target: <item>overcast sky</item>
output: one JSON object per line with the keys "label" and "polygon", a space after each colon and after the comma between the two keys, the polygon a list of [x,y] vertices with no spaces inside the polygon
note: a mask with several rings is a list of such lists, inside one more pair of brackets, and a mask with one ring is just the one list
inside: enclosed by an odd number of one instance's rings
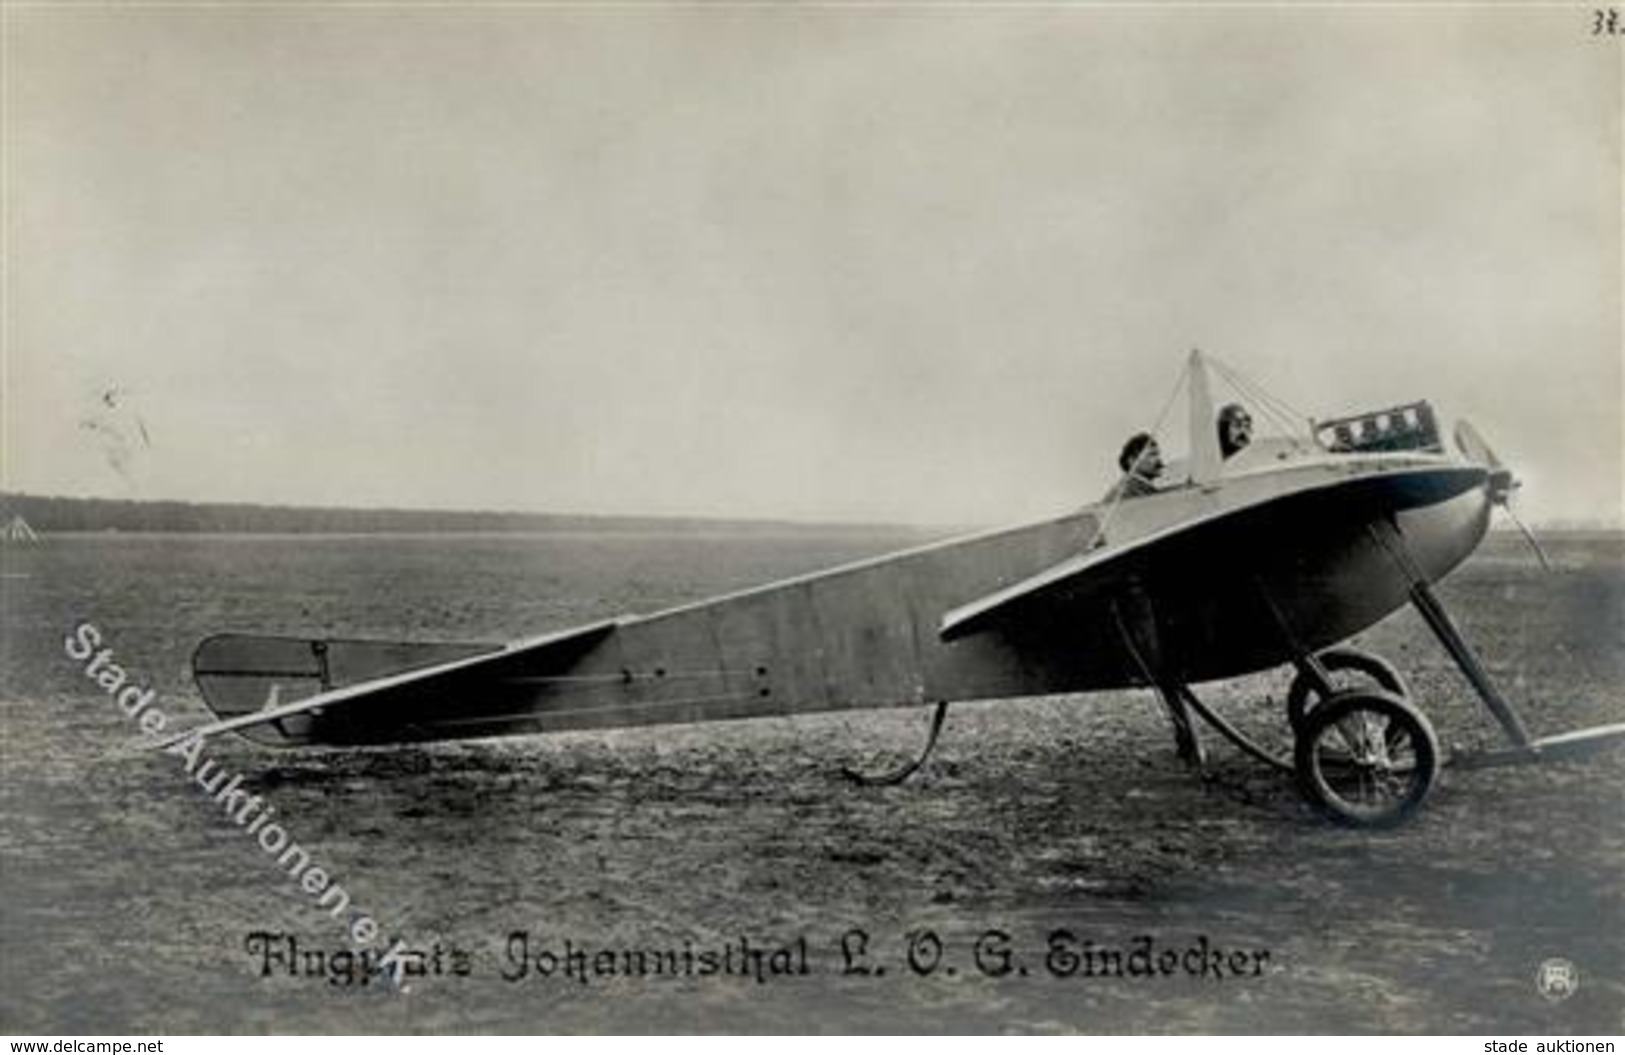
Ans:
{"label": "overcast sky", "polygon": [[1061,511],[1104,490],[1120,440],[1151,422],[1192,346],[1211,351],[1307,413],[1323,416],[1428,397],[1448,420],[1470,417],[1527,482],[1522,507],[1533,519],[1622,517],[1622,42],[1592,36],[1589,9],[1005,7],[840,8],[452,7],[6,7],[5,11],[4,488],[41,493],[334,504],[992,523]]}

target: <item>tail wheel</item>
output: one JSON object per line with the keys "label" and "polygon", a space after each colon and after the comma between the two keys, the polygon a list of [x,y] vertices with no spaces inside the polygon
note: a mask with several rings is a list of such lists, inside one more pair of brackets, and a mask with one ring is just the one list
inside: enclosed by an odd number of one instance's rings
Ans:
{"label": "tail wheel", "polygon": [[[1374,685],[1388,694],[1408,699],[1411,693],[1404,678],[1392,664],[1376,654],[1346,646],[1328,648],[1316,656],[1331,678],[1335,689],[1356,690]],[[1287,699],[1287,716],[1295,734],[1301,734],[1307,714],[1321,702],[1322,697],[1313,684],[1300,673],[1294,679],[1289,688]]]}
{"label": "tail wheel", "polygon": [[1401,825],[1423,803],[1437,781],[1441,754],[1433,728],[1424,715],[1400,696],[1380,691],[1358,690],[1338,692],[1308,712],[1295,745],[1295,768],[1301,790],[1312,805],[1335,822],[1356,828],[1383,828]]}

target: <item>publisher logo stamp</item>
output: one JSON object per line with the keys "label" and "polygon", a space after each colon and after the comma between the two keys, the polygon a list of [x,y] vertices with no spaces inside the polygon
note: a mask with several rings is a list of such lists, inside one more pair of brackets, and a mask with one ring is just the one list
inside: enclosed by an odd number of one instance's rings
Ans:
{"label": "publisher logo stamp", "polygon": [[1543,960],[1536,973],[1536,988],[1546,1000],[1554,1003],[1566,1000],[1576,992],[1579,987],[1580,979],[1578,970],[1572,961],[1560,957]]}

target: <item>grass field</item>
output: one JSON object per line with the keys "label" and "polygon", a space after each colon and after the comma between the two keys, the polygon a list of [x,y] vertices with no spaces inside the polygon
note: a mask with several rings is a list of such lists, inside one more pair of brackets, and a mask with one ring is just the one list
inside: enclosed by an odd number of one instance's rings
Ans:
{"label": "grass field", "polygon": [[[1380,835],[1333,830],[1312,817],[1290,784],[1214,741],[1206,780],[1179,767],[1157,705],[1144,693],[958,705],[929,766],[901,788],[858,789],[840,776],[843,762],[879,767],[917,749],[926,712],[856,713],[371,751],[272,753],[235,740],[217,749],[303,845],[390,931],[443,967],[401,994],[381,979],[263,972],[251,933],[290,935],[306,950],[345,950],[345,934],[189,781],[175,758],[137,750],[131,724],[64,653],[63,639],[79,620],[93,620],[122,664],[174,715],[205,717],[185,670],[195,641],[216,629],[494,641],[629,610],[647,610],[919,541],[903,535],[796,537],[603,535],[380,537],[77,536],[3,549],[0,691],[0,1032],[37,1034],[274,1031],[1086,1031],[1620,1033],[1625,1027],[1625,777],[1620,754],[1549,767],[1451,772],[1413,825]],[[1625,546],[1617,535],[1549,539],[1558,568],[1544,575],[1513,542],[1496,537],[1445,584],[1441,594],[1538,733],[1625,719]],[[515,931],[528,931],[530,950],[710,949],[807,945],[807,973],[776,977],[538,977],[510,980]],[[1446,743],[1492,743],[1498,732],[1416,618],[1402,612],[1362,638],[1402,667]],[[1048,940],[1061,929],[1096,946],[1213,947],[1269,952],[1259,972],[1241,977],[1060,977]],[[1259,677],[1205,691],[1227,716],[1262,735],[1276,735],[1285,677]],[[1559,1003],[1536,991],[1538,965],[1554,956],[1578,967],[1580,989]]]}

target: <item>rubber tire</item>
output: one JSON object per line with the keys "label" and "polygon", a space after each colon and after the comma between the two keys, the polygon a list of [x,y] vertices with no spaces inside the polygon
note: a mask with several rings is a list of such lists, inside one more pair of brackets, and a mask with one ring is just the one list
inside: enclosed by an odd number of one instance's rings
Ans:
{"label": "rubber tire", "polygon": [[[1406,822],[1424,802],[1438,781],[1441,755],[1437,737],[1428,719],[1408,701],[1396,695],[1380,691],[1352,690],[1338,693],[1312,709],[1306,717],[1304,729],[1296,739],[1294,757],[1296,776],[1301,792],[1316,810],[1334,822],[1350,828],[1375,829],[1391,828]],[[1390,730],[1399,728],[1408,734],[1415,751],[1414,784],[1391,809],[1377,813],[1353,812],[1345,807],[1325,779],[1317,764],[1316,741],[1336,724],[1363,711],[1377,713],[1388,719]]]}
{"label": "rubber tire", "polygon": [[[1316,656],[1329,674],[1352,672],[1364,675],[1377,685],[1381,690],[1404,699],[1410,699],[1410,690],[1403,677],[1393,665],[1379,655],[1348,646],[1336,646],[1323,651]],[[1305,718],[1318,702],[1316,690],[1301,672],[1294,677],[1288,691],[1286,707],[1288,720],[1296,737],[1302,730]]]}

